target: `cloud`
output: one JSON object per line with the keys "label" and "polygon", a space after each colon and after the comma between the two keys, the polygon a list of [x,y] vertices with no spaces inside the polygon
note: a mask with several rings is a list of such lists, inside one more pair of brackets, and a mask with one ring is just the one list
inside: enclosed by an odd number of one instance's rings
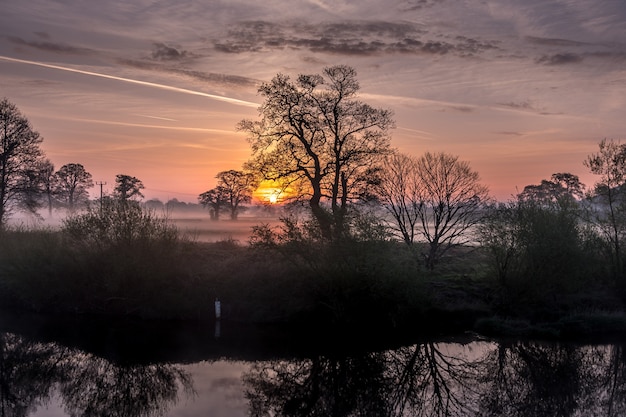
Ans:
{"label": "cloud", "polygon": [[449,108],[456,111],[464,113],[470,113],[474,111],[474,108],[469,106],[450,106]]}
{"label": "cloud", "polygon": [[541,45],[556,46],[565,46],[572,47],[589,45],[588,43],[556,38],[547,38],[530,36],[526,36],[524,39],[530,43]]}
{"label": "cloud", "polygon": [[349,21],[320,24],[316,25],[297,23],[284,25],[263,21],[241,22],[231,29],[225,38],[214,42],[214,46],[217,51],[234,54],[257,52],[269,52],[277,50],[302,50],[317,53],[352,55],[370,55],[399,53],[408,54],[428,54],[441,55],[453,53],[463,56],[478,54],[490,49],[498,49],[497,42],[479,40],[459,35],[450,42],[436,39],[424,39],[427,33],[418,24],[404,22],[368,21]]}
{"label": "cloud", "polygon": [[540,64],[551,65],[560,65],[573,64],[578,63],[583,61],[583,56],[579,54],[572,53],[566,52],[568,53],[559,53],[551,55],[545,55],[537,59],[536,62]]}
{"label": "cloud", "polygon": [[[57,43],[46,41],[28,41],[19,37],[11,36],[6,36],[7,40],[12,43],[21,46],[25,46],[48,52],[63,54],[78,55],[85,55],[94,54],[93,50],[87,48],[77,47],[61,43]],[[38,36],[44,38],[46,37],[41,36],[42,32],[38,32]]]}
{"label": "cloud", "polygon": [[499,103],[499,105],[507,107],[518,110],[527,110],[536,111],[536,109],[532,106],[530,102],[526,101],[522,102],[517,102]]}
{"label": "cloud", "polygon": [[221,86],[240,87],[256,87],[261,81],[240,76],[226,74],[210,73],[199,71],[168,67],[150,62],[126,59],[118,59],[117,63],[127,66],[143,70],[151,71],[155,71],[172,74],[185,76],[199,81]]}
{"label": "cloud", "polygon": [[169,46],[163,43],[155,42],[153,50],[151,55],[153,59],[161,61],[176,61],[186,59],[192,55],[185,50],[180,50],[174,47]]}
{"label": "cloud", "polygon": [[493,133],[500,135],[513,136],[517,136],[517,137],[521,136],[525,136],[525,133],[513,131],[499,131]]}
{"label": "cloud", "polygon": [[432,7],[441,3],[445,0],[408,0],[399,5],[399,10],[404,11],[413,11],[422,9]]}

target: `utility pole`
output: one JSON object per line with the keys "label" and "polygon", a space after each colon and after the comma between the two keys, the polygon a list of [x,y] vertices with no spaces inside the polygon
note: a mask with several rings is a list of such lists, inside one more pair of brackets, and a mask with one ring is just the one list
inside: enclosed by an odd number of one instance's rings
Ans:
{"label": "utility pole", "polygon": [[95,184],[100,186],[100,211],[102,214],[103,202],[103,185],[104,185],[108,184],[105,182],[99,181],[101,182],[95,182],[97,183]]}

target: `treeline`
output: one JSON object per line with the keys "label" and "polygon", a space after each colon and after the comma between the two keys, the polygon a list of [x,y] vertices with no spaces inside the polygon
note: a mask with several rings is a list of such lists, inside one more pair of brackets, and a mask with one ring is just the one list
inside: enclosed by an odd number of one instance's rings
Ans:
{"label": "treeline", "polygon": [[[92,176],[81,163],[68,163],[55,170],[54,164],[46,158],[41,146],[43,139],[16,106],[4,98],[0,103],[0,230],[5,228],[10,216],[17,211],[24,211],[37,216],[40,209],[46,209],[50,215],[53,209],[62,208],[73,214],[89,205],[89,189],[96,185],[102,186],[102,183],[94,183]],[[106,198],[124,201],[131,201],[143,197],[141,191],[144,187],[143,183],[135,177],[119,173],[116,177],[114,192]],[[105,197],[101,194],[100,201]]]}

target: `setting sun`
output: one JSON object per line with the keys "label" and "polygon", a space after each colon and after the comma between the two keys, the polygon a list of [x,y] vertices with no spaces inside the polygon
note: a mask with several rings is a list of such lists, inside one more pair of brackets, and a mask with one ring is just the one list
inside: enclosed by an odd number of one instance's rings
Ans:
{"label": "setting sun", "polygon": [[263,204],[281,204],[289,197],[290,193],[289,189],[281,186],[278,182],[274,181],[267,180],[260,183],[258,188],[254,191],[253,195],[253,199]]}

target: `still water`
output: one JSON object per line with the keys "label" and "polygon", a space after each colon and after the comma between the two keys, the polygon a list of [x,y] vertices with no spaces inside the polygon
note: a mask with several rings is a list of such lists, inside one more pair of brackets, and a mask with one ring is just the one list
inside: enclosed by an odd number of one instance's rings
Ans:
{"label": "still water", "polygon": [[225,417],[250,416],[626,416],[626,344],[562,344],[523,340],[488,340],[475,335],[458,337],[386,340],[318,334],[308,339],[273,329],[247,328],[226,323],[217,328],[211,323],[113,323],[101,320],[62,320],[39,317],[0,315],[0,416],[210,416]]}

